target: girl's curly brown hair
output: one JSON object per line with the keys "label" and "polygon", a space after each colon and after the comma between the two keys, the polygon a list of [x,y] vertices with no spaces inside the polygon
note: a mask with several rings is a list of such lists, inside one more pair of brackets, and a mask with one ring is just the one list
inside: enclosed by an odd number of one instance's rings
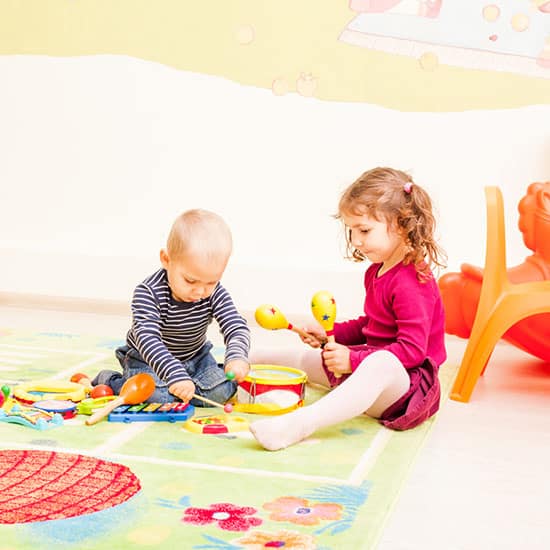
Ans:
{"label": "girl's curly brown hair", "polygon": [[[436,241],[434,235],[436,223],[432,210],[432,202],[427,192],[414,182],[410,175],[402,171],[385,167],[378,167],[364,173],[344,191],[339,201],[337,219],[341,219],[344,212],[356,215],[368,215],[380,221],[382,219],[389,225],[401,232],[407,245],[407,251],[403,261],[406,264],[413,263],[421,280],[428,277],[431,267],[445,268],[446,254]],[[365,261],[365,256],[352,245],[350,231],[346,231],[346,247],[347,257],[356,261]]]}

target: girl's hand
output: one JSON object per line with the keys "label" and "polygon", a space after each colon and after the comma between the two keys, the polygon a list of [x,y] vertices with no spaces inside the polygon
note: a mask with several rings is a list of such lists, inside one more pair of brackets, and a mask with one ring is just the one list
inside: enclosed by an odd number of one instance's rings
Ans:
{"label": "girl's hand", "polygon": [[246,361],[238,359],[234,360],[230,361],[225,365],[224,370],[226,374],[229,372],[233,372],[235,381],[241,383],[248,374],[250,370],[250,365]]}
{"label": "girl's hand", "polygon": [[190,380],[183,380],[175,383],[169,386],[169,392],[180,399],[186,403],[192,399],[195,392],[195,387],[194,383]]}
{"label": "girl's hand", "polygon": [[350,361],[350,351],[348,347],[334,342],[327,342],[324,347],[322,354],[325,364],[329,371],[333,372],[335,374],[347,374],[352,372]]}
{"label": "girl's hand", "polygon": [[305,326],[302,330],[306,332],[307,336],[300,335],[301,340],[305,343],[309,345],[314,348],[318,348],[327,342],[327,338],[325,330],[318,324]]}

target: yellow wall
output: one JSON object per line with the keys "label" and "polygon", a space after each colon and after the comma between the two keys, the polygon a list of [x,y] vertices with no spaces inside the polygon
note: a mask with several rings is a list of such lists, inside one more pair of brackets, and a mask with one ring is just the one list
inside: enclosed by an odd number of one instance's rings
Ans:
{"label": "yellow wall", "polygon": [[302,95],[313,95],[319,99],[370,103],[405,111],[452,111],[511,108],[534,104],[550,104],[550,79],[526,77],[511,73],[472,70],[440,64],[430,69],[421,66],[418,59],[369,50],[340,42],[338,36],[355,14],[349,8],[346,0],[27,0],[2,0],[0,11],[0,54],[40,54],[56,56],[75,56],[105,54],[126,55],[157,62],[183,70],[222,76],[247,85],[270,89],[279,94],[294,92],[301,75]]}

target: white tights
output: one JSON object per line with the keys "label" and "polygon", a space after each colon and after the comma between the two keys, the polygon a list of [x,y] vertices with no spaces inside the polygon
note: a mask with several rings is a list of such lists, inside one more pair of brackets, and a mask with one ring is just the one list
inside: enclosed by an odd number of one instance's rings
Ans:
{"label": "white tights", "polygon": [[[293,444],[309,436],[317,430],[355,417],[365,412],[372,417],[379,417],[383,411],[405,394],[410,385],[410,380],[407,372],[398,358],[388,351],[377,351],[366,357],[352,375],[326,395],[314,403],[284,415],[264,419],[254,422],[250,428],[254,436],[263,447],[269,450],[278,450]],[[261,363],[278,364],[301,369],[307,373],[310,382],[330,387],[322,366],[320,350],[306,350],[301,352],[253,352],[250,357],[252,363]]]}

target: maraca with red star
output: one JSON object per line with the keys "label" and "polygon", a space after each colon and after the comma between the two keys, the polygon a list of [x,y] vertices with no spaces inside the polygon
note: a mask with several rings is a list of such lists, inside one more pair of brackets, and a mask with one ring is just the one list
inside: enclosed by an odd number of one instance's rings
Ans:
{"label": "maraca with red star", "polygon": [[255,314],[255,321],[262,327],[269,330],[287,329],[295,332],[306,339],[309,335],[306,332],[290,323],[289,323],[284,315],[277,307],[270,304],[263,304],[256,309]]}

